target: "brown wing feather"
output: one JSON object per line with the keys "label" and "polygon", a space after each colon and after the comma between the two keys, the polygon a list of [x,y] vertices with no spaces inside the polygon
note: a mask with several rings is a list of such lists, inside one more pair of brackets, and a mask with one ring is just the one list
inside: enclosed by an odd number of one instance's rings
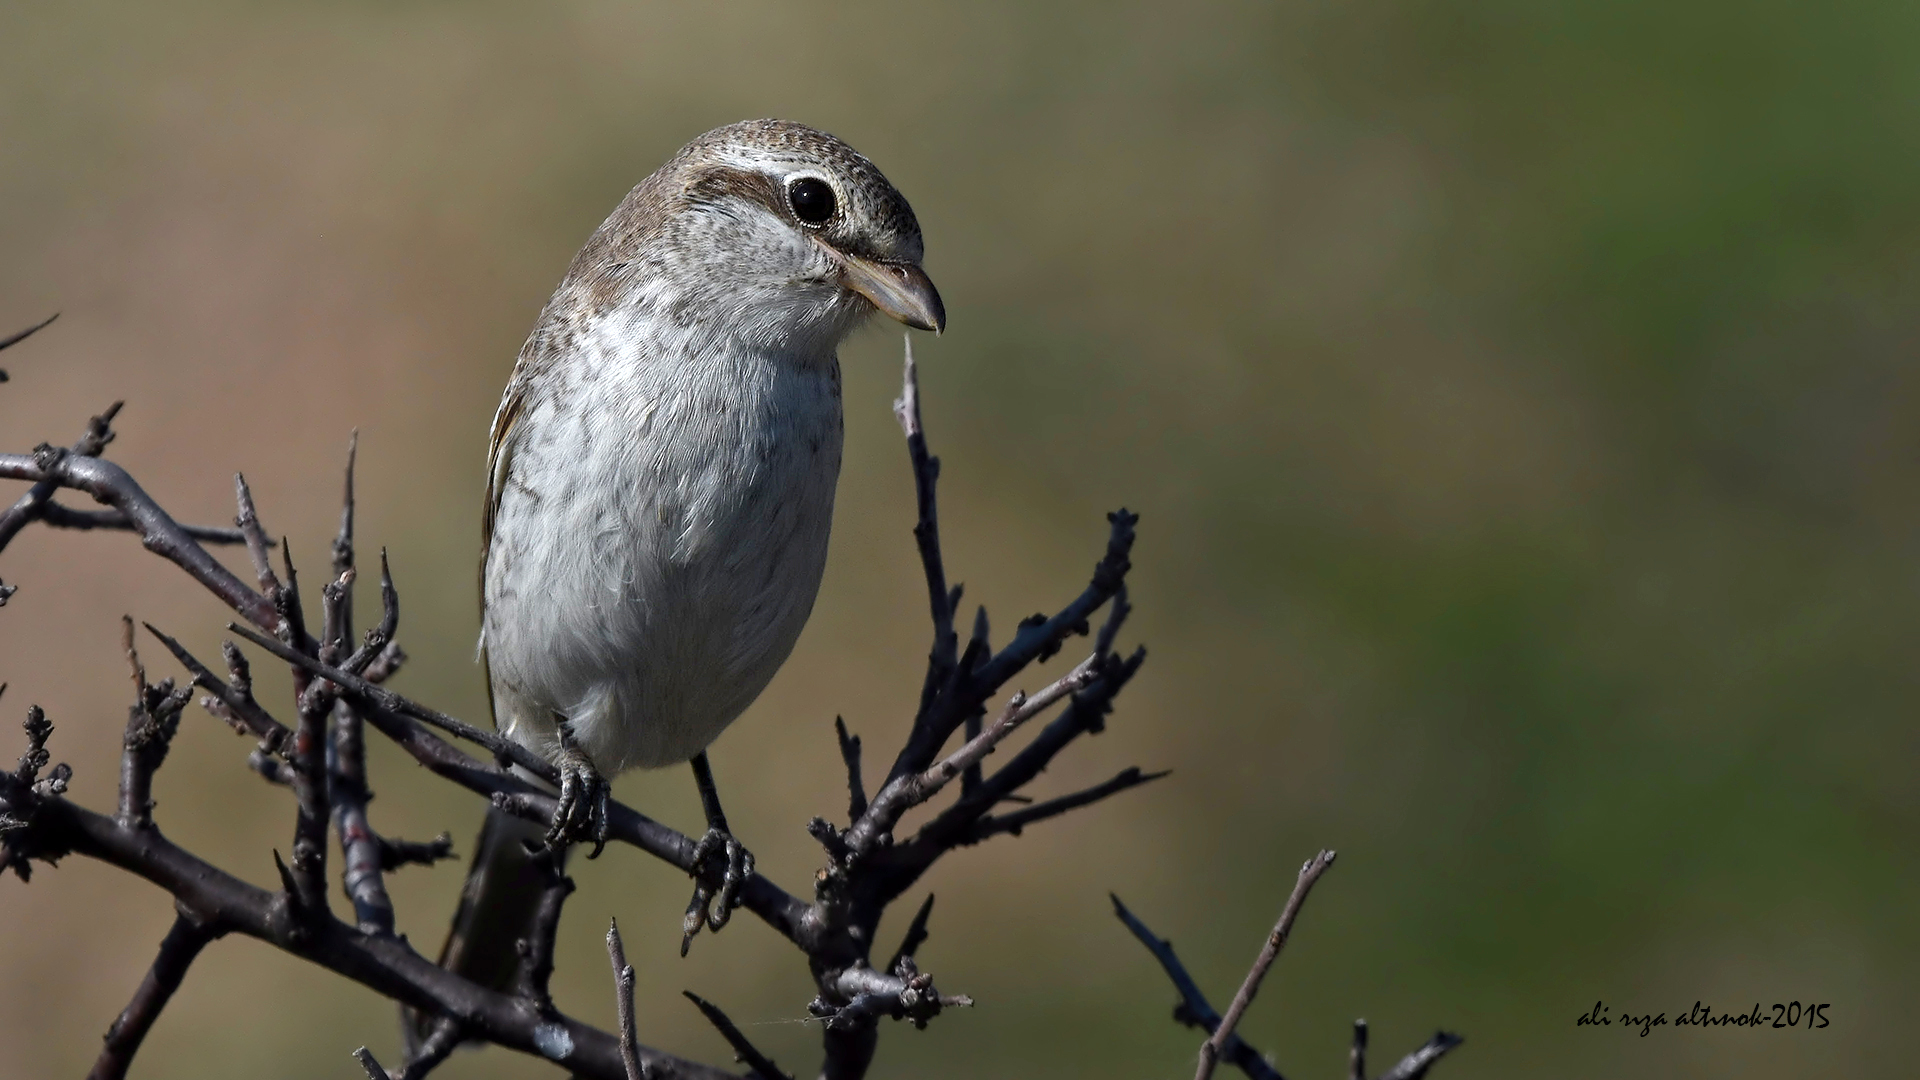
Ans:
{"label": "brown wing feather", "polygon": [[[531,372],[535,365],[529,361],[541,353],[540,345],[547,335],[538,331],[521,351],[490,428],[487,462],[487,487],[482,517],[482,547],[479,568],[479,607],[483,629],[486,616],[486,571],[491,552],[495,519],[511,465],[513,436],[526,404]],[[498,729],[499,722],[495,705],[490,667],[483,635],[479,656],[488,697],[489,713]]]}

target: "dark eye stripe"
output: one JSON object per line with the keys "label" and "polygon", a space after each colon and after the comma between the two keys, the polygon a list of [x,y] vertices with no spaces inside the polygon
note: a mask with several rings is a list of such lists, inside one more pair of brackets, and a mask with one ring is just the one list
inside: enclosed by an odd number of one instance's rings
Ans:
{"label": "dark eye stripe", "polygon": [[817,177],[800,177],[788,184],[788,201],[795,215],[803,222],[816,225],[823,224],[833,217],[837,208],[837,201],[832,187]]}

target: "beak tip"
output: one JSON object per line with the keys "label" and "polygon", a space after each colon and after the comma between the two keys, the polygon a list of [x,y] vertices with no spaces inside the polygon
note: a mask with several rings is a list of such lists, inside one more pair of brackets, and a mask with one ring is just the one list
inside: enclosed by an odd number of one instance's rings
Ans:
{"label": "beak tip", "polygon": [[910,327],[940,334],[946,325],[946,311],[938,291],[920,266],[913,263],[884,263],[839,252],[829,247],[829,255],[840,265],[844,287],[865,297],[877,310]]}

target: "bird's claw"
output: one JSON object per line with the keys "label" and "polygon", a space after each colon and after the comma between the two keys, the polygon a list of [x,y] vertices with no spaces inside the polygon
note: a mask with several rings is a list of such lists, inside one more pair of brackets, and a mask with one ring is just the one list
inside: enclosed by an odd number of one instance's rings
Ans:
{"label": "bird's claw", "polygon": [[562,720],[557,726],[560,750],[557,766],[560,773],[560,791],[553,820],[544,838],[544,845],[549,849],[555,849],[568,843],[593,841],[594,847],[588,858],[597,858],[605,846],[609,829],[610,786],[573,738],[568,724]]}
{"label": "bird's claw", "polygon": [[716,828],[710,828],[697,843],[693,854],[695,889],[683,921],[682,957],[687,954],[692,939],[703,926],[716,933],[726,925],[739,903],[740,891],[755,872],[755,859],[751,852],[729,833]]}

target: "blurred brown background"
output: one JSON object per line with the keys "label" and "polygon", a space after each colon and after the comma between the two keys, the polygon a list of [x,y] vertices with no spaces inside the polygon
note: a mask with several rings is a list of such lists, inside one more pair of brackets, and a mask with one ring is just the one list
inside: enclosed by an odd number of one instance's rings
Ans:
{"label": "blurred brown background", "polygon": [[[1166,1018],[1173,991],[1107,909],[1116,889],[1225,1001],[1312,849],[1342,851],[1242,1031],[1294,1077],[1343,1075],[1348,1022],[1365,1015],[1388,1061],[1442,1025],[1469,1036],[1445,1076],[1892,1076],[1920,1001],[1915,756],[1920,377],[1913,366],[1920,175],[1920,10],[1898,3],[1407,4],[1292,0],[1201,5],[851,4],[7,4],[0,21],[0,332],[65,312],[45,334],[5,356],[4,449],[68,441],[111,399],[128,399],[112,453],[184,520],[226,522],[237,468],[318,584],[348,430],[361,430],[363,543],[389,546],[404,599],[405,691],[478,720],[474,579],[484,432],[514,352],[573,251],[628,187],[700,130],[747,116],[782,115],[834,130],[875,159],[915,203],[953,326],[920,344],[952,572],[1003,627],[1078,590],[1117,504],[1142,511],[1133,632],[1154,651],[1107,733],[1074,750],[1042,783],[1061,792],[1128,764],[1175,769],[1170,780],[944,862],[926,884],[941,896],[923,963],[981,1007],[883,1037],[879,1076],[1183,1076],[1197,1040]],[[884,759],[905,731],[926,643],[904,452],[891,419],[900,334],[887,327],[846,347],[848,450],[831,565],[814,620],[782,676],[714,750],[736,827],[778,881],[802,890],[819,856],[801,823],[844,808],[830,724],[841,713]],[[213,651],[225,612],[128,538],[32,530],[0,557],[0,576],[22,588],[0,617],[6,758],[27,702],[46,705],[81,801],[107,806],[125,700],[116,618],[127,610]],[[605,1024],[613,1011],[600,931],[617,914],[640,972],[643,1038],[718,1063],[729,1053],[678,992],[713,998],[790,1069],[818,1062],[799,956],[750,918],[675,956],[685,880],[630,851],[579,865],[556,989],[563,1007]],[[171,918],[161,892],[73,859],[0,891],[0,1033],[11,1076],[80,1076]],[[393,1060],[393,1010],[371,994],[244,939],[211,947],[147,1043],[136,1076],[351,1078],[361,1042]],[[245,744],[195,710],[156,789],[168,834],[261,884],[291,833],[290,800],[244,771]],[[382,748],[374,763],[379,827],[469,845],[481,807]],[[1595,998],[1635,1012],[1831,1001],[1829,1030],[1576,1030]],[[463,871],[453,865],[392,878],[405,931],[436,945]],[[699,821],[691,783],[678,771],[622,779],[618,794],[683,829]],[[447,1077],[552,1076],[532,1060],[489,1050],[447,1064]]]}

